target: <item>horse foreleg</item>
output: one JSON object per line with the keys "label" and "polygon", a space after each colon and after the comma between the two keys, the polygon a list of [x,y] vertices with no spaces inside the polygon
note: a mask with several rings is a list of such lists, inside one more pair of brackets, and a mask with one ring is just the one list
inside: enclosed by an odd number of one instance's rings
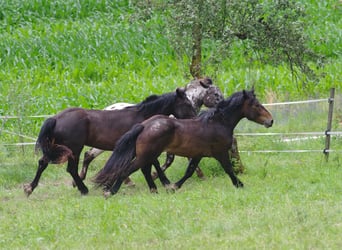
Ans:
{"label": "horse foreleg", "polygon": [[38,168],[34,179],[31,183],[27,184],[24,184],[24,191],[27,196],[29,196],[37,186],[39,182],[41,175],[48,165],[49,160],[48,159],[46,156],[43,156],[38,162]]}
{"label": "horse foreleg", "polygon": [[67,171],[72,177],[74,182],[78,189],[81,193],[83,195],[87,194],[89,191],[78,174],[77,168],[79,160],[79,158],[80,157],[76,156],[75,157],[69,156],[68,160]]}
{"label": "horse foreleg", "polygon": [[168,168],[169,168],[172,163],[173,163],[175,156],[175,155],[168,153],[166,155],[166,161],[162,167],[161,166],[162,171],[164,171]]}
{"label": "horse foreleg", "polygon": [[217,157],[215,157],[220,163],[224,170],[229,176],[230,177],[232,182],[235,187],[239,188],[244,186],[242,182],[238,179],[234,172],[230,158],[228,152],[227,154],[225,153],[224,155]]}
{"label": "horse foreleg", "polygon": [[200,179],[204,179],[204,174],[201,169],[197,166],[195,170],[197,175]]}
{"label": "horse foreleg", "polygon": [[194,158],[190,159],[190,160],[184,176],[177,182],[175,183],[173,188],[175,189],[179,189],[184,183],[186,180],[192,176],[195,170],[201,159],[202,158]]}
{"label": "horse foreleg", "polygon": [[[164,173],[168,167],[169,168],[172,163],[173,163],[175,156],[175,155],[168,153],[167,153],[166,157],[166,161],[162,167],[161,168]],[[199,178],[204,179],[204,174],[201,169],[197,166],[196,169],[196,173]],[[155,173],[152,173],[152,178],[155,180],[159,176],[157,172],[153,172]]]}
{"label": "horse foreleg", "polygon": [[[173,163],[175,156],[175,155],[168,153],[166,155],[166,160],[164,164],[161,168],[163,172]],[[153,180],[157,179],[158,177],[158,172],[153,172],[152,175]]]}
{"label": "horse foreleg", "polygon": [[79,177],[80,175],[81,180],[84,180],[86,177],[87,171],[90,163],[97,157],[105,151],[95,148],[91,148],[91,149],[85,152],[84,154],[84,158],[82,167]]}
{"label": "horse foreleg", "polygon": [[130,187],[134,187],[135,185],[135,184],[128,176],[124,181],[125,185],[126,185]]}

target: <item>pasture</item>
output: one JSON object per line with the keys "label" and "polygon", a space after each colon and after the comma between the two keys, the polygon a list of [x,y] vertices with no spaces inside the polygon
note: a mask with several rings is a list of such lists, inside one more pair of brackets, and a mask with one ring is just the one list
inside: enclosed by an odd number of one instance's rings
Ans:
{"label": "pasture", "polygon": [[[204,181],[194,175],[177,192],[167,192],[157,179],[159,194],[151,194],[141,172],[133,173],[134,187],[123,186],[115,196],[105,200],[101,190],[95,188],[90,179],[104,166],[110,154],[105,153],[91,163],[85,184],[89,187],[89,194],[83,197],[72,185],[71,176],[65,171],[66,165],[49,165],[42,176],[38,187],[28,199],[23,192],[23,184],[33,180],[41,154],[35,155],[33,145],[17,146],[13,143],[33,143],[45,118],[35,115],[52,115],[68,107],[102,108],[116,102],[137,103],[150,94],[160,94],[173,91],[191,80],[188,71],[189,58],[177,58],[164,35],[163,17],[158,13],[153,13],[152,18],[146,21],[136,16],[134,7],[130,1],[88,1],[83,5],[77,5],[75,1],[14,0],[1,3],[0,16],[0,116],[4,117],[0,122],[0,249],[232,249],[342,249],[342,153],[341,136],[332,136],[331,147],[337,151],[330,154],[328,163],[322,152],[290,153],[259,153],[258,150],[324,150],[324,136],[297,141],[297,136],[238,136],[237,140],[246,172],[239,176],[246,187],[237,190],[217,162],[212,159],[203,159],[200,165],[206,176]],[[333,122],[333,131],[341,131],[342,112],[341,89],[342,85],[341,34],[341,1],[303,1],[311,19],[306,31],[311,38],[309,46],[315,51],[320,51],[327,58],[323,68],[313,68],[320,77],[318,82],[309,80],[304,86],[292,76],[285,65],[266,65],[256,59],[250,60],[240,50],[242,44],[234,44],[229,58],[218,65],[207,65],[206,72],[227,97],[232,93],[254,85],[259,99],[262,103],[327,98],[331,86],[336,88],[336,100]],[[236,133],[266,132],[280,133],[325,131],[327,116],[327,103],[276,107],[266,107],[273,113],[275,124],[268,130],[245,120],[237,126]],[[172,182],[177,181],[184,173],[187,160],[177,157],[166,173]],[[203,52],[205,56],[210,50],[210,43]],[[7,116],[17,116],[13,120]]]}
{"label": "pasture", "polygon": [[[340,236],[342,232],[341,180],[342,176],[340,156],[331,156],[329,163],[325,162],[323,154],[263,154],[242,154],[243,163],[248,167],[247,173],[239,176],[246,186],[242,189],[236,189],[217,163],[210,160],[204,160],[201,165],[207,177],[203,182],[193,175],[177,193],[167,193],[158,181],[159,194],[150,194],[144,179],[139,172],[132,176],[137,187],[123,187],[118,194],[107,200],[103,198],[101,190],[90,189],[89,195],[82,197],[77,190],[72,187],[70,177],[62,166],[50,166],[46,171],[37,190],[27,199],[23,192],[22,183],[32,178],[35,172],[36,162],[31,156],[21,160],[17,159],[11,166],[1,167],[2,180],[0,193],[1,209],[0,247],[4,249],[25,249],[29,248],[42,249],[98,249],[148,249],[152,248],[195,249],[256,249],[339,249],[342,243]],[[185,161],[179,158],[167,172],[171,180],[176,180],[183,174]],[[105,164],[105,159],[96,161],[88,176],[92,176]],[[86,181],[86,185],[91,185],[90,181]]]}
{"label": "pasture", "polygon": [[[95,189],[89,178],[84,182],[90,189],[88,196],[81,196],[76,188],[72,188],[72,180],[64,165],[49,165],[34,193],[28,199],[24,194],[22,184],[32,180],[35,173],[39,156],[34,154],[32,146],[25,146],[25,154],[17,147],[8,147],[8,154],[13,157],[4,157],[3,150],[1,160],[6,163],[0,167],[2,177],[0,183],[1,215],[0,248],[75,249],[91,249],[95,248],[114,249],[186,248],[191,249],[253,249],[257,248],[274,249],[339,249],[342,245],[340,237],[342,230],[341,214],[342,210],[341,198],[342,188],[341,153],[331,153],[327,163],[323,153],[253,153],[253,150],[272,149],[284,150],[293,149],[319,149],[324,147],[324,138],[290,142],[282,142],[282,137],[260,137],[237,136],[241,152],[242,163],[246,166],[246,173],[238,176],[246,186],[242,189],[236,189],[218,163],[212,159],[203,159],[200,164],[206,176],[206,180],[201,180],[195,175],[186,182],[181,189],[173,193],[167,192],[157,179],[159,194],[151,194],[141,172],[134,173],[132,177],[137,186],[133,187],[123,186],[116,195],[105,200],[100,189]],[[175,162],[167,172],[167,176],[174,182],[183,175],[187,161],[183,158],[177,157]],[[104,153],[91,164],[88,176],[93,177],[104,165],[110,153]],[[293,126],[290,118],[287,122],[282,115],[282,109],[273,110],[275,120],[282,118],[282,131]],[[255,124],[242,120],[237,132],[256,131]],[[341,137],[333,137],[331,145],[335,150],[341,150]],[[312,115],[319,113],[309,105],[304,105],[305,112]],[[318,131],[325,122],[310,124],[311,128]],[[300,114],[295,121],[304,126],[306,118],[299,120]],[[325,102],[318,108],[324,111],[321,117],[323,121],[324,114]],[[335,130],[341,129],[341,125],[334,123]],[[265,132],[266,128],[258,128],[258,132]],[[299,125],[295,131],[301,130]]]}

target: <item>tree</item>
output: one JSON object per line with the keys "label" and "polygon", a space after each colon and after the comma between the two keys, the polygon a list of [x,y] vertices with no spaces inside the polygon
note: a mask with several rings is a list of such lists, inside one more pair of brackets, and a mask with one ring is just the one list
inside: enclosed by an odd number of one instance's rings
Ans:
{"label": "tree", "polygon": [[[203,75],[203,44],[208,43],[212,56],[207,57],[205,63],[218,63],[229,56],[229,50],[232,44],[236,42],[245,43],[241,47],[247,56],[260,60],[264,63],[275,65],[286,63],[294,76],[298,76],[302,73],[308,77],[316,77],[307,62],[318,60],[320,56],[313,53],[306,45],[308,39],[304,33],[305,23],[305,11],[302,5],[295,1],[287,0],[265,1],[255,0],[177,0],[162,3],[157,1],[138,2],[141,8],[144,4],[146,12],[151,14],[151,9],[156,8],[163,12],[167,19],[166,23],[170,42],[179,56],[187,55],[191,60],[189,68],[191,75],[195,78]],[[234,142],[231,154],[236,172],[244,172],[244,167],[241,162],[236,142]]]}
{"label": "tree", "polygon": [[232,44],[237,41],[243,42],[246,53],[252,57],[256,57],[263,62],[275,65],[286,62],[294,76],[298,76],[300,72],[309,77],[314,77],[313,72],[308,65],[308,61],[314,61],[321,58],[315,54],[306,46],[307,38],[304,32],[305,24],[304,20],[305,14],[304,7],[295,1],[286,0],[270,1],[246,0],[179,0],[167,4],[163,7],[166,10],[169,39],[174,46],[176,51],[179,55],[185,54],[192,58],[190,66],[190,72],[193,77],[199,77],[203,72],[203,60],[202,56],[203,40],[216,44],[210,48],[217,51],[212,53],[213,56],[207,59],[206,63],[210,63],[210,60],[219,61],[229,56],[229,49]]}

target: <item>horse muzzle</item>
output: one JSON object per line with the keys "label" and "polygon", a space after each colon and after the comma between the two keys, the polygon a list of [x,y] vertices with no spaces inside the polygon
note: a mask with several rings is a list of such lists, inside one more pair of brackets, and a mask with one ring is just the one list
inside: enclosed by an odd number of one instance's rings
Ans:
{"label": "horse muzzle", "polygon": [[269,119],[271,120],[265,120],[263,124],[266,128],[272,127],[273,123],[273,119]]}

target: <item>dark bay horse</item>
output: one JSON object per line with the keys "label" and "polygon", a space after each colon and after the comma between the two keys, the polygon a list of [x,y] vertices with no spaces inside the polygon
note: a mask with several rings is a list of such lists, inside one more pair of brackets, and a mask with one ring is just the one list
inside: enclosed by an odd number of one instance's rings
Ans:
{"label": "dark bay horse", "polygon": [[[103,186],[105,190],[105,196],[116,193],[119,189],[124,179],[132,173],[140,168],[142,171],[151,191],[154,192],[157,188],[151,176],[151,166],[156,160],[160,154],[164,151],[177,155],[191,158],[184,177],[172,186],[173,189],[178,189],[193,173],[197,165],[203,157],[212,157],[219,161],[224,170],[230,177],[234,186],[239,187],[243,187],[243,183],[234,174],[228,152],[231,147],[233,139],[233,130],[241,119],[245,118],[270,128],[273,123],[272,115],[265,109],[255,97],[254,90],[250,91],[244,91],[235,93],[229,98],[219,103],[216,108],[207,111],[199,117],[192,119],[179,120],[160,115],[154,116],[140,124],[136,125],[119,140],[114,150],[112,155],[103,168],[96,176],[93,181],[99,186]],[[157,169],[158,174],[164,186],[170,183],[166,176],[161,173],[162,171]]]}
{"label": "dark bay horse", "polygon": [[[223,100],[223,95],[219,88],[213,84],[211,79],[208,77],[201,78],[195,79],[189,82],[184,88],[185,93],[187,97],[190,101],[197,114],[199,112],[202,105],[203,105],[209,108],[216,106],[219,102]],[[98,156],[106,150],[96,148],[92,148],[85,152],[84,157],[82,169],[80,173],[80,177],[83,181],[86,177],[87,171],[90,163]],[[113,104],[105,108],[105,110],[116,110],[125,108],[134,104],[124,103],[116,103],[118,104]],[[171,154],[167,154],[167,159],[165,163],[162,168],[164,170],[170,166],[174,159],[174,155]],[[198,168],[195,169],[199,177],[203,177],[202,171]],[[130,185],[133,185],[133,182],[128,177],[124,182]]]}
{"label": "dark bay horse", "polygon": [[38,168],[34,180],[29,184],[24,184],[24,192],[29,196],[37,186],[41,175],[48,165],[48,163],[59,164],[68,161],[67,170],[73,178],[75,184],[78,188],[81,194],[88,194],[88,189],[78,175],[78,166],[80,153],[85,145],[91,146],[105,150],[113,150],[117,140],[135,124],[143,121],[156,114],[173,115],[177,118],[187,118],[196,116],[195,111],[190,101],[187,97],[183,89],[179,88],[174,92],[164,94],[160,96],[152,95],[142,102],[136,105],[120,110],[114,110],[110,111],[102,110],[88,110],[80,108],[69,108],[50,118],[45,121],[41,129],[35,146],[43,151],[43,156],[39,161]]}

